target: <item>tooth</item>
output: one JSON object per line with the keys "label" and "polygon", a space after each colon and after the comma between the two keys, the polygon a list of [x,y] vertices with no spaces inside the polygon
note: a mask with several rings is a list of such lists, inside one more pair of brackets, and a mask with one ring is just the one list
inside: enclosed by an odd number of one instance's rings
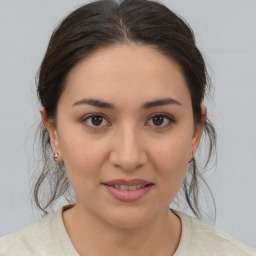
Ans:
{"label": "tooth", "polygon": [[137,188],[137,186],[135,185],[131,185],[130,187],[129,185],[129,190],[132,191],[136,190]]}
{"label": "tooth", "polygon": [[139,184],[137,185],[129,185],[131,186],[127,185],[111,185],[111,186],[120,190],[127,191],[132,191],[145,187],[146,185]]}
{"label": "tooth", "polygon": [[120,189],[123,190],[128,190],[128,187],[130,186],[124,185],[120,185]]}

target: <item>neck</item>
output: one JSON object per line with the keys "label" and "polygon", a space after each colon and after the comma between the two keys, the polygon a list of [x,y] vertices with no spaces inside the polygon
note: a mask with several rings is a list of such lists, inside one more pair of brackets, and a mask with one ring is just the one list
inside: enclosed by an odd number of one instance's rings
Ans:
{"label": "neck", "polygon": [[63,220],[71,240],[79,255],[93,255],[97,256],[116,255],[129,256],[133,254],[137,256],[153,255],[164,255],[169,256],[174,254],[178,246],[181,234],[181,224],[178,217],[168,209],[152,221],[139,227],[133,228],[123,228],[117,227],[103,221],[90,212],[82,210],[77,205],[63,213]]}

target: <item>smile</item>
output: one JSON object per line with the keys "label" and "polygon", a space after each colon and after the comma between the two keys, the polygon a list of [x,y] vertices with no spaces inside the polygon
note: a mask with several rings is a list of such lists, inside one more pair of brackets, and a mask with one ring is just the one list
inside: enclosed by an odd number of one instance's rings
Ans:
{"label": "smile", "polygon": [[150,184],[143,185],[139,184],[140,185],[129,185],[131,186],[127,185],[114,185],[110,186],[113,187],[123,191],[133,191],[138,189],[143,188],[150,185]]}
{"label": "smile", "polygon": [[104,183],[102,183],[106,189],[109,195],[111,195],[113,198],[123,202],[131,202],[136,201],[142,198],[151,191],[151,187],[152,188],[154,184],[144,180],[133,180],[129,181],[121,180],[115,180]]}

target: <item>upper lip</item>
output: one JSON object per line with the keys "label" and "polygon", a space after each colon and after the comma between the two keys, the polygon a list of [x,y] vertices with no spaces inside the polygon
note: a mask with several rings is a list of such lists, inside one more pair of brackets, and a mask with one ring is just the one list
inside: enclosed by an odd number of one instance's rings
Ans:
{"label": "upper lip", "polygon": [[152,182],[140,179],[125,180],[123,179],[115,179],[117,180],[112,180],[104,182],[102,182],[102,184],[107,185],[113,186],[116,185],[125,185],[129,186],[136,185],[144,185],[153,184]]}

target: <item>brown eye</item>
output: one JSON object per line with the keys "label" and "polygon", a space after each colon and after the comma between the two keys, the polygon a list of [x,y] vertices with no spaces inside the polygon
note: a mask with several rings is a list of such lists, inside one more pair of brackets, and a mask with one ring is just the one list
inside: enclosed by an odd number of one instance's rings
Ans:
{"label": "brown eye", "polygon": [[91,119],[91,123],[95,126],[100,126],[102,123],[103,122],[103,118],[100,116],[93,116]]}
{"label": "brown eye", "polygon": [[155,127],[159,127],[161,128],[168,127],[170,124],[175,122],[173,118],[166,114],[156,114],[154,115],[148,120],[147,125]]}
{"label": "brown eye", "polygon": [[162,125],[164,121],[164,117],[162,116],[154,116],[152,119],[153,124],[156,126],[161,126]]}
{"label": "brown eye", "polygon": [[107,120],[102,115],[96,114],[93,114],[89,115],[82,119],[82,123],[83,123],[87,126],[93,128],[99,128],[104,126],[108,126],[109,124]]}

